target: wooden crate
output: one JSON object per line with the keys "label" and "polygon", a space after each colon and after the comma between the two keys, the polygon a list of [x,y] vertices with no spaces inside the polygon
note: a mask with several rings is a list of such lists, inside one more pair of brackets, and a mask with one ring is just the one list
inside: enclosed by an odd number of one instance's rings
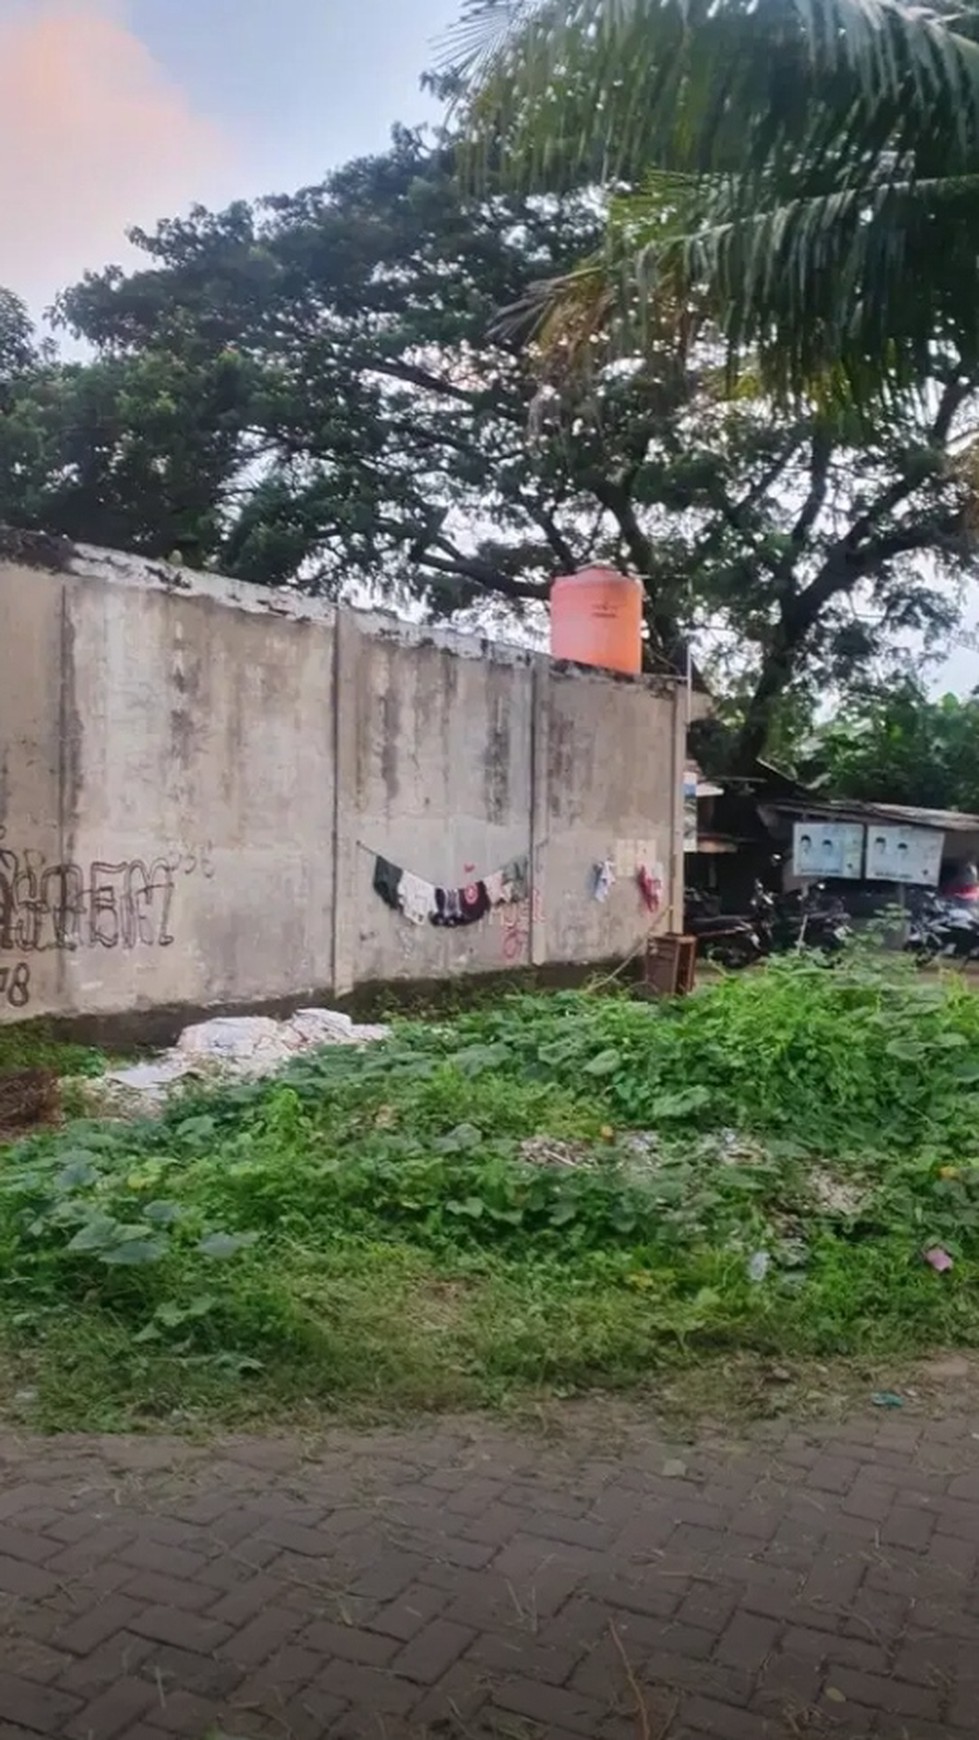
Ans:
{"label": "wooden crate", "polygon": [[654,994],[664,996],[688,994],[694,987],[697,939],[676,933],[669,933],[649,940],[645,960],[645,983]]}

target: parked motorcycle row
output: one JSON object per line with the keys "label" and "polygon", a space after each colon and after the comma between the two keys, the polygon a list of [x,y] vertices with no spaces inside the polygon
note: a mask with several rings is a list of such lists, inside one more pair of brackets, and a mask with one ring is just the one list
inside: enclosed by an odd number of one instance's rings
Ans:
{"label": "parked motorcycle row", "polygon": [[711,896],[689,888],[685,904],[685,933],[698,939],[698,955],[728,968],[744,967],[772,953],[805,947],[831,953],[839,950],[851,934],[851,923],[843,903],[820,883],[809,884],[806,889],[775,895],[756,882],[748,913],[739,915],[721,912]]}
{"label": "parked motorcycle row", "polygon": [[[843,901],[822,883],[809,883],[804,889],[775,895],[757,881],[747,914],[722,913],[713,897],[696,889],[688,889],[685,905],[685,932],[698,939],[698,956],[730,969],[748,966],[770,954],[804,948],[830,954],[837,953],[853,935],[853,921]],[[917,889],[908,903],[905,949],[924,963],[942,958],[979,962],[979,900]]]}

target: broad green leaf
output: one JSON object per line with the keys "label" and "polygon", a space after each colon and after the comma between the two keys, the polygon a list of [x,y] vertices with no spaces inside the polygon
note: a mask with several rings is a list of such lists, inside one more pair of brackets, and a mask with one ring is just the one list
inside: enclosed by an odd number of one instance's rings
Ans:
{"label": "broad green leaf", "polygon": [[101,1213],[96,1213],[81,1226],[67,1246],[68,1251],[78,1253],[101,1252],[118,1242],[121,1229],[120,1224],[111,1216]]}
{"label": "broad green leaf", "polygon": [[181,1219],[184,1211],[179,1204],[167,1201],[153,1201],[142,1210],[145,1219],[156,1225],[165,1226],[174,1224]]}
{"label": "broad green leaf", "polygon": [[610,1076],[620,1069],[622,1060],[618,1050],[609,1048],[599,1053],[583,1065],[583,1073],[590,1077],[601,1078]]}
{"label": "broad green leaf", "polygon": [[482,1218],[486,1211],[486,1206],[482,1199],[477,1197],[470,1197],[462,1200],[454,1200],[447,1202],[446,1208],[451,1213],[473,1219]]}
{"label": "broad green leaf", "polygon": [[483,1143],[483,1133],[475,1124],[463,1123],[436,1140],[434,1144],[435,1149],[441,1153],[471,1153]]}
{"label": "broad green leaf", "polygon": [[473,1076],[502,1067],[510,1062],[512,1054],[508,1046],[498,1043],[486,1045],[479,1045],[468,1047],[454,1055],[450,1060],[462,1073]]}
{"label": "broad green leaf", "polygon": [[257,1242],[258,1234],[254,1232],[240,1233],[235,1234],[219,1231],[203,1237],[196,1247],[200,1253],[211,1258],[222,1260],[228,1259],[244,1249],[251,1247]]}
{"label": "broad green leaf", "polygon": [[125,1241],[99,1252],[99,1260],[109,1266],[138,1266],[155,1262],[166,1252],[166,1242],[158,1238],[144,1238]]}

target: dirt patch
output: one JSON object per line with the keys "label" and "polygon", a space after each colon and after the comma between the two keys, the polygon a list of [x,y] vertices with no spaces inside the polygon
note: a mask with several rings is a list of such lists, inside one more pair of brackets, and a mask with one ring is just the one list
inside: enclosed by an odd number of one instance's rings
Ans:
{"label": "dirt patch", "polygon": [[48,1127],[59,1123],[61,1110],[59,1082],[56,1074],[49,1069],[32,1068],[0,1076],[0,1144],[18,1140],[32,1129]]}

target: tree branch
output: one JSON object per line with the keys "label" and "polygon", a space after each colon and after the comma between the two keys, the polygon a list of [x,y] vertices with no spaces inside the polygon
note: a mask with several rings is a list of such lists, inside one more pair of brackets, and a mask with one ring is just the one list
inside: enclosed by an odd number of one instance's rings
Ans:
{"label": "tree branch", "polygon": [[518,580],[476,556],[469,556],[455,550],[450,541],[439,538],[434,541],[433,548],[438,548],[447,553],[447,559],[433,554],[431,549],[417,554],[418,565],[453,578],[464,579],[484,590],[498,593],[513,600],[526,601],[546,601],[548,594],[547,583],[535,583]]}
{"label": "tree branch", "polygon": [[937,519],[919,521],[898,527],[890,533],[883,533],[858,551],[837,545],[830,553],[819,572],[797,599],[797,616],[792,623],[801,625],[796,644],[807,634],[824,606],[836,593],[849,592],[866,575],[898,555],[929,549],[966,548],[962,535],[962,515],[958,510]]}
{"label": "tree branch", "polygon": [[[802,443],[797,434],[793,434],[792,438],[746,493],[738,503],[731,503],[720,483],[716,483],[712,492],[715,505],[727,525],[747,543],[752,553],[772,575],[784,585],[787,574],[791,575],[791,563],[786,570],[785,558],[777,559],[766,555],[751,535],[744,518],[769,491],[788,467]],[[708,533],[708,545],[713,535]]]}
{"label": "tree branch", "polygon": [[[885,514],[901,504],[922,482],[920,475],[911,475],[906,469],[854,523],[830,553],[830,561],[838,553],[855,551],[863,538],[867,537]],[[969,394],[970,387],[958,379],[951,379],[944,387],[935,418],[928,431],[928,446],[946,446],[955,412]]]}
{"label": "tree branch", "polygon": [[829,468],[833,450],[833,442],[826,425],[817,425],[813,434],[810,465],[811,484],[808,494],[790,535],[792,543],[797,549],[803,545],[823,506],[828,486]]}
{"label": "tree branch", "polygon": [[352,355],[350,360],[354,367],[368,373],[373,372],[457,400],[470,406],[477,405],[485,394],[456,386],[453,382],[440,377],[421,367],[401,360],[387,359],[380,356],[367,354]]}
{"label": "tree branch", "polygon": [[541,528],[557,558],[563,565],[566,572],[572,573],[577,564],[573,551],[550,513],[539,503],[532,503],[521,497],[521,503],[530,518]]}
{"label": "tree branch", "polygon": [[623,486],[612,479],[589,472],[584,481],[601,504],[615,519],[633,565],[643,579],[651,576],[655,561],[652,543],[640,526],[633,502]]}

